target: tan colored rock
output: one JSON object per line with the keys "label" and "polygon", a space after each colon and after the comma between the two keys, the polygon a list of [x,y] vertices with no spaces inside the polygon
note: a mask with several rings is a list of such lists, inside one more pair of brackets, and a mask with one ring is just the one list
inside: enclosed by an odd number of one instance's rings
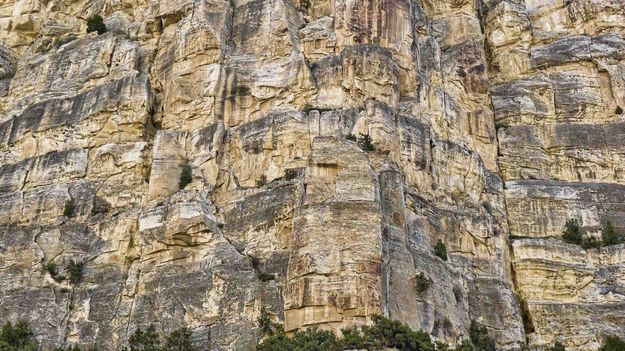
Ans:
{"label": "tan colored rock", "polygon": [[[571,350],[597,350],[603,337],[623,330],[623,267],[621,246],[585,250],[558,240],[568,218],[580,218],[583,235],[599,238],[607,220],[623,233],[623,109],[625,105],[625,7],[616,0],[451,0],[293,1],[242,0],[0,1],[0,294],[0,321],[28,319],[44,351],[75,343],[83,349],[124,347],[135,329],[153,323],[162,336],[185,325],[194,332],[194,342],[219,351],[251,349],[262,338],[257,318],[264,311],[289,331],[316,325],[329,330],[370,324],[372,314],[383,314],[456,346],[468,337],[472,319],[486,326],[501,350],[542,349],[559,339]],[[45,268],[52,261],[64,275],[70,260],[85,262],[83,278],[78,284],[55,280]],[[86,33],[86,20],[95,13],[103,17],[108,33]],[[417,291],[416,278],[421,272],[433,281],[428,290]],[[432,251],[439,239],[447,246],[448,260],[442,260]],[[181,174],[188,166],[192,181],[180,189]]]}

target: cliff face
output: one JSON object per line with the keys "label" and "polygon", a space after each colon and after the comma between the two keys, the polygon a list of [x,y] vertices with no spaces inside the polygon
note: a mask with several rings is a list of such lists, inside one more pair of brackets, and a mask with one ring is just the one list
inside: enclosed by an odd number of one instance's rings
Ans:
{"label": "cliff face", "polygon": [[[486,325],[502,350],[517,350],[527,342],[538,349],[558,339],[573,350],[594,350],[605,335],[623,335],[625,324],[625,245],[586,250],[558,239],[568,218],[580,218],[586,235],[598,235],[606,220],[625,232],[625,116],[619,106],[625,107],[625,2],[618,0],[307,0],[116,0],[0,0],[0,321],[28,319],[45,350],[71,342],[84,347],[119,348],[135,329],[153,322],[159,332],[190,326],[197,340],[213,350],[245,350],[261,337],[256,320],[264,309],[291,330],[313,325],[332,330],[369,323],[372,314],[384,314],[453,344],[467,337],[471,319]],[[77,285],[61,279],[71,261],[84,262],[82,280]],[[87,17],[102,14],[109,32],[85,34]],[[441,239],[450,257],[446,262],[434,255],[433,246]],[[421,274],[433,281],[425,292],[415,288]],[[352,137],[368,134],[376,150]]]}

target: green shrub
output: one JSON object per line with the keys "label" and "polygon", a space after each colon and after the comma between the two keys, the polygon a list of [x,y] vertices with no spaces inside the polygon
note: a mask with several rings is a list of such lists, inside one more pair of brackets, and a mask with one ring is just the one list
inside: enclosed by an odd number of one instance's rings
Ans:
{"label": "green shrub", "polygon": [[142,328],[137,328],[133,334],[129,339],[129,343],[130,351],[158,351],[160,347],[160,343],[158,335],[155,330],[154,326],[151,324],[145,332],[140,329]]}
{"label": "green shrub", "polygon": [[262,337],[263,336],[271,336],[280,333],[284,332],[282,325],[272,321],[270,314],[263,307],[261,310],[261,314],[257,320]]}
{"label": "green shrub", "polygon": [[581,245],[583,241],[583,237],[581,233],[580,222],[576,219],[568,219],[565,225],[565,229],[563,233],[562,238],[565,242],[574,244]]}
{"label": "green shrub", "polygon": [[161,341],[152,324],[146,331],[142,331],[141,328],[136,329],[132,336],[128,339],[129,348],[124,348],[123,351],[194,351],[198,349],[192,345],[192,332],[187,328],[181,328],[172,332],[166,337],[164,346],[161,346]]}
{"label": "green shrub", "polygon": [[258,345],[256,351],[285,351],[289,350],[324,351],[338,351],[342,350],[341,343],[337,337],[331,332],[318,329],[314,327],[301,331],[297,331],[290,337],[283,333],[279,333],[268,338]]}
{"label": "green shrub", "polygon": [[587,237],[582,240],[582,245],[581,243],[582,248],[587,249],[596,248],[600,248],[602,245],[602,241],[594,237]]}
{"label": "green shrub", "polygon": [[436,256],[440,257],[442,260],[447,261],[448,259],[447,253],[446,246],[443,242],[443,241],[439,239],[436,244],[434,248],[434,252]]}
{"label": "green shrub", "polygon": [[166,339],[165,347],[161,350],[174,351],[192,351],[196,350],[191,341],[192,333],[188,328],[181,328],[172,332]]}
{"label": "green shrub", "polygon": [[612,222],[608,221],[603,229],[602,233],[602,237],[603,245],[606,246],[615,245],[619,244],[623,242],[623,237],[620,235],[616,233],[615,229],[611,223]]}
{"label": "green shrub", "polygon": [[473,345],[476,349],[476,351],[496,351],[494,339],[489,336],[487,328],[485,326],[481,325],[474,321],[472,321],[470,327],[470,338]]}
{"label": "green shrub", "polygon": [[616,336],[608,336],[604,341],[598,351],[621,351],[625,350],[625,341],[620,338]]}
{"label": "green shrub", "polygon": [[556,341],[553,346],[552,346],[545,351],[566,351],[566,350],[563,344],[558,341]]}
{"label": "green shrub", "polygon": [[275,279],[275,275],[271,273],[261,272],[260,271],[257,275],[257,276],[260,281],[265,282],[270,281]]}
{"label": "green shrub", "polygon": [[104,199],[100,197],[96,196],[94,200],[94,202],[92,210],[92,214],[95,214],[106,213],[110,210],[111,206],[109,202]]}
{"label": "green shrub", "polygon": [[293,169],[286,169],[285,172],[285,179],[287,180],[291,180],[296,178],[297,176],[297,170]]}
{"label": "green shrub", "polygon": [[65,347],[59,347],[54,350],[55,351],[81,351],[81,349],[77,346],[75,345],[71,346],[72,345]]}
{"label": "green shrub", "polygon": [[71,260],[66,268],[68,275],[68,280],[74,285],[79,283],[82,278],[84,263],[82,262],[77,262],[73,260]]}
{"label": "green shrub", "polygon": [[622,107],[621,106],[617,106],[615,112],[616,115],[622,115],[624,111]]}
{"label": "green shrub", "polygon": [[267,184],[267,178],[263,173],[258,180],[256,180],[256,187],[261,187]]}
{"label": "green shrub", "polygon": [[65,203],[63,214],[64,216],[69,217],[73,217],[75,213],[75,203],[74,199],[71,199],[66,202]]}
{"label": "green shrub", "polygon": [[96,14],[87,19],[87,31],[88,33],[93,32],[97,32],[98,34],[102,34],[107,32],[107,29],[102,17],[100,15]]}
{"label": "green shrub", "polygon": [[367,152],[373,151],[375,150],[375,146],[373,145],[372,140],[369,134],[361,134],[357,141],[358,145],[362,148],[361,149]]}
{"label": "green shrub", "polygon": [[58,268],[56,264],[52,261],[50,261],[45,265],[46,270],[50,275],[56,282],[61,282],[65,280],[65,277],[59,274]]}
{"label": "green shrub", "polygon": [[22,320],[13,325],[10,321],[4,324],[0,332],[0,350],[5,351],[34,351],[38,349],[38,344],[34,337],[34,333],[32,331],[28,322]]}
{"label": "green shrub", "polygon": [[358,137],[352,134],[348,135],[346,139],[357,143],[360,148],[364,151],[368,152],[376,150],[375,149],[375,147],[369,134],[363,134],[361,133]]}
{"label": "green shrub", "polygon": [[184,163],[182,166],[182,170],[180,175],[179,184],[179,189],[184,189],[188,184],[192,182],[192,173],[190,165],[188,163]]}
{"label": "green shrub", "polygon": [[435,347],[430,337],[426,332],[420,331],[413,331],[406,325],[400,322],[377,316],[373,316],[374,325],[369,327],[363,327],[363,333],[367,341],[376,340],[381,346],[408,351],[434,351]]}
{"label": "green shrub", "polygon": [[432,281],[429,277],[428,277],[422,272],[420,272],[416,277],[416,288],[417,292],[422,293],[428,290],[431,285]]}
{"label": "green shrub", "polygon": [[413,331],[405,324],[378,316],[373,316],[373,326],[365,326],[360,330],[353,328],[342,330],[343,338],[337,338],[333,333],[315,328],[295,332],[292,337],[281,331],[277,332],[258,345],[256,351],[336,351],[354,349],[378,350],[384,348],[394,348],[405,351],[432,351],[436,349],[429,335],[422,331]]}

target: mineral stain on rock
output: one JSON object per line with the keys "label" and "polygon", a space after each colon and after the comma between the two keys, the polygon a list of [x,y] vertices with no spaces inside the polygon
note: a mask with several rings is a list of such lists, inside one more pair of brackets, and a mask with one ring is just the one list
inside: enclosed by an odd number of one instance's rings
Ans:
{"label": "mineral stain on rock", "polygon": [[[252,349],[262,335],[257,319],[266,312],[290,331],[315,326],[332,331],[369,324],[378,313],[455,345],[468,338],[472,320],[486,326],[501,350],[543,349],[559,340],[570,350],[596,350],[606,335],[622,336],[625,329],[625,244],[586,249],[560,240],[567,219],[579,219],[584,237],[599,237],[608,220],[617,233],[625,233],[625,118],[625,2],[605,0],[356,0],[178,0],[62,1],[19,0],[0,3],[0,322],[28,320],[43,351],[74,343],[82,348],[120,349],[135,330],[152,324],[160,335],[188,326],[197,342],[212,350],[230,351]],[[73,262],[84,262],[81,279],[73,284],[52,277],[45,267],[50,261],[62,268]],[[87,33],[87,19],[101,16],[108,31]],[[364,149],[352,138],[367,135],[373,146]],[[434,254],[436,243],[445,244],[447,261]],[[416,288],[420,276],[430,279],[427,289]]]}

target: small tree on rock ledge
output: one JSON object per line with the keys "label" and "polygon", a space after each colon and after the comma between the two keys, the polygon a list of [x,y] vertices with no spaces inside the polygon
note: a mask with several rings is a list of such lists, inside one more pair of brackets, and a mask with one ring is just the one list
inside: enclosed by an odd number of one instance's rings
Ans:
{"label": "small tree on rock ledge", "polygon": [[102,17],[97,14],[92,16],[87,19],[87,33],[96,32],[99,34],[107,33],[107,29]]}
{"label": "small tree on rock ledge", "polygon": [[583,237],[581,233],[580,222],[576,219],[568,219],[565,225],[565,229],[563,233],[562,238],[565,242],[574,244],[581,245],[583,241]]}

